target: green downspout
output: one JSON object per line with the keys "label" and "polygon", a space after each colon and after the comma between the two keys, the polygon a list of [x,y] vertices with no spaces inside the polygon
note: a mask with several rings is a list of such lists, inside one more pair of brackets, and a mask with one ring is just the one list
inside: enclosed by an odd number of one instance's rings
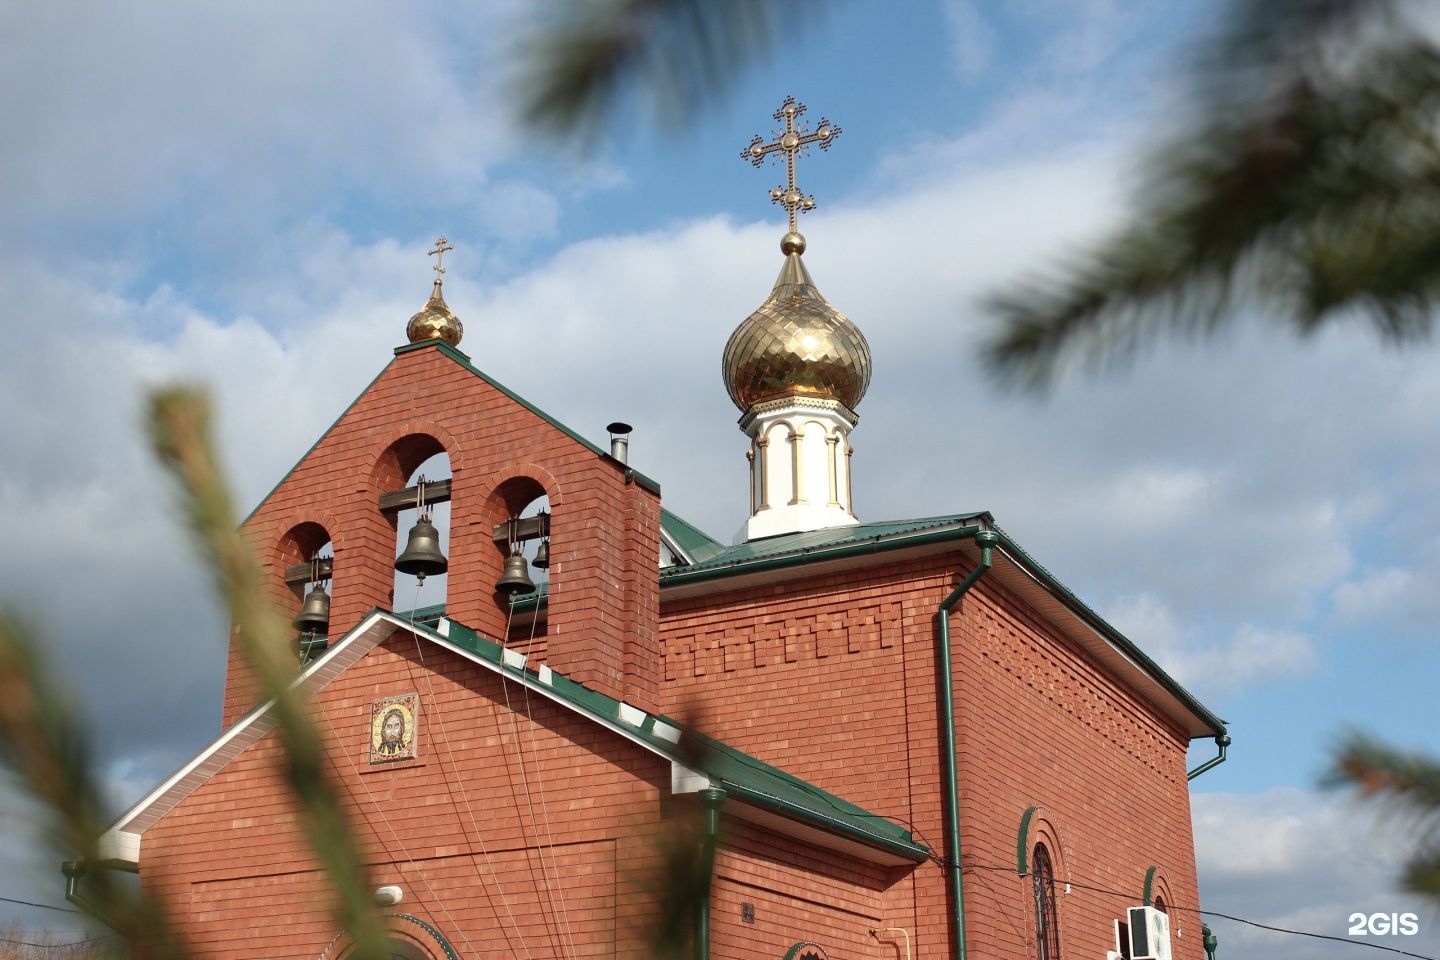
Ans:
{"label": "green downspout", "polygon": [[79,882],[88,869],[84,860],[69,860],[62,863],[61,869],[66,879],[65,899],[85,912],[115,930],[119,930],[117,924],[103,911],[92,903],[79,892]]}
{"label": "green downspout", "polygon": [[1208,926],[1202,923],[1202,942],[1207,956],[1207,960],[1215,960],[1215,953],[1218,946],[1218,939]]}
{"label": "green downspout", "polygon": [[994,545],[999,541],[998,533],[978,527],[973,537],[981,550],[980,562],[940,605],[938,613],[939,633],[940,680],[945,762],[946,811],[948,834],[947,867],[950,871],[956,934],[956,960],[967,960],[961,856],[957,751],[949,613],[971,587],[992,567]]}
{"label": "green downspout", "polygon": [[728,796],[724,790],[716,787],[708,787],[697,792],[704,810],[705,820],[705,833],[703,842],[701,867],[702,887],[698,894],[695,910],[695,925],[694,942],[695,960],[709,960],[710,946],[710,893],[720,820],[719,811]]}
{"label": "green downspout", "polygon": [[1222,734],[1214,737],[1219,751],[1217,756],[1199,766],[1187,774],[1187,780],[1193,780],[1202,774],[1224,762],[1226,758],[1227,749],[1233,739],[1227,734]]}

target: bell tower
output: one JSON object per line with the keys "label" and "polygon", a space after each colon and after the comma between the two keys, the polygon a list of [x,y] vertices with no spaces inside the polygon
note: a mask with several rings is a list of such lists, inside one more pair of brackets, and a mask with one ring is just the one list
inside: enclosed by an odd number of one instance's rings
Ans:
{"label": "bell tower", "polygon": [[[430,298],[407,324],[407,343],[395,348],[393,359],[244,522],[244,530],[256,547],[277,606],[300,625],[338,640],[374,609],[407,608],[410,599],[395,597],[396,576],[447,575],[443,616],[502,644],[508,642],[516,598],[536,591],[517,549],[524,541],[543,540],[549,592],[536,608],[538,662],[599,692],[646,710],[657,708],[659,669],[657,630],[660,508],[659,485],[489,377],[458,349],[464,328],[444,299],[439,257],[452,248],[442,236],[432,253],[437,274]],[[231,651],[224,718],[228,724],[256,705],[257,688],[242,659]],[[429,482],[410,480],[421,465],[442,453],[449,461],[451,477]],[[427,515],[430,507],[449,502],[448,548]],[[303,585],[325,579],[332,587],[323,617],[319,597],[302,598]],[[541,497],[549,504],[542,517],[521,517]],[[418,516],[406,537],[398,516],[413,509]],[[334,556],[316,559],[327,542]]]}
{"label": "bell tower", "polygon": [[811,143],[826,151],[842,130],[822,117],[814,131],[799,121],[806,107],[788,97],[773,117],[785,126],[769,144],[757,135],[741,155],[758,168],[767,156],[786,162],[787,184],[769,191],[772,201],[786,207],[789,227],[780,244],[785,261],[768,299],[733,332],[723,354],[722,370],[730,397],[742,413],[739,426],[750,439],[750,516],[735,538],[737,543],[776,535],[856,524],[851,487],[849,434],[859,420],[855,410],[870,384],[871,349],[857,326],[822,297],[802,259],[807,243],[798,230],[798,213],[815,208],[814,198],[801,192],[796,183],[796,160]]}

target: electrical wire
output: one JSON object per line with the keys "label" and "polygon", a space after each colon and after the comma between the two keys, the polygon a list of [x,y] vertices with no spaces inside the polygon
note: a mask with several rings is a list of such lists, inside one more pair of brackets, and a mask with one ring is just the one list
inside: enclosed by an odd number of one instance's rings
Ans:
{"label": "electrical wire", "polygon": [[80,915],[84,915],[83,911],[27,901],[0,896],[0,902],[3,902],[27,906]]}
{"label": "electrical wire", "polygon": [[[414,621],[420,588],[417,581],[416,597],[412,603],[410,630],[427,688],[432,709],[435,713],[441,741],[445,746],[451,769],[451,779],[460,792],[461,800],[489,871],[490,877],[526,957],[532,958],[531,952],[507,898],[474,815],[455,760],[452,746],[444,727],[443,714],[434,693],[431,672],[425,662],[419,635],[415,632]],[[478,878],[483,879],[477,862],[475,867]],[[511,938],[505,933],[507,944]]]}
{"label": "electrical wire", "polygon": [[[457,931],[473,956],[480,956],[464,931],[449,912],[444,900],[432,888],[424,871],[409,853],[395,828],[376,799],[363,778],[353,757],[346,751],[342,750],[351,766],[356,781],[360,783],[377,814],[390,832],[406,861],[414,868],[426,890],[444,915],[449,924]],[[337,729],[326,711],[317,704],[316,709],[324,719],[331,732],[332,736],[337,743],[341,742]],[[352,804],[357,805],[353,792],[342,780],[342,785],[350,797]],[[385,841],[381,839],[381,846],[385,847]]]}
{"label": "electrical wire", "polygon": [[[526,711],[532,760],[535,767],[543,821],[545,826],[547,849],[550,855],[555,874],[563,925],[571,956],[578,955],[568,912],[568,906],[561,877],[549,815],[540,763],[535,744],[535,732],[537,725],[533,717],[528,684],[521,684]],[[526,651],[533,649],[539,614],[538,605],[532,616],[530,637]]]}
{"label": "electrical wire", "polygon": [[68,949],[96,942],[118,936],[118,933],[113,932],[88,939],[64,943],[39,943],[3,937],[0,937],[0,942],[44,949]]}
{"label": "electrical wire", "polygon": [[[511,703],[508,684],[502,675],[501,685],[511,729],[511,740],[514,742],[533,836],[538,848],[540,844],[539,829],[535,818],[533,801],[525,768],[524,753],[518,733],[516,722],[516,712]],[[553,925],[551,939],[553,944],[560,931],[560,921],[555,911],[555,897],[551,884],[549,870],[542,850],[539,855],[542,878],[550,908],[550,918]],[[508,649],[508,640],[513,623],[514,601],[511,597],[502,649]],[[557,954],[564,951],[557,949]]]}
{"label": "electrical wire", "polygon": [[[1217,912],[1171,905],[1166,905],[1171,909],[1217,917],[1279,933],[1329,940],[1393,952],[1423,960],[1438,960],[1427,956],[1362,940],[1278,927],[1243,918]],[[857,811],[841,807],[822,791],[810,784],[796,780],[804,791],[837,811],[848,816],[890,820],[904,825],[927,847],[933,851],[934,847],[916,826],[903,818]],[[1134,901],[1134,895],[1072,882],[1068,885],[1086,890]],[[769,773],[760,763],[743,754],[737,754],[737,759],[753,769]],[[995,867],[968,863],[965,868],[1005,871],[1013,871],[1012,867]],[[946,859],[931,852],[927,860],[943,867],[948,866]]]}
{"label": "electrical wire", "polygon": [[[1220,918],[1283,934],[1333,941],[1390,952],[1423,960],[1438,960],[1432,957],[1362,940],[1275,926],[1219,912],[1167,903],[1166,911],[1177,911]],[[1084,884],[1072,880],[1067,882],[1067,887],[1123,899],[1133,903],[1136,898],[1134,894]],[[965,868],[998,872],[1015,873],[1015,867],[972,863],[965,864]],[[944,858],[932,857],[935,862],[944,865]]]}

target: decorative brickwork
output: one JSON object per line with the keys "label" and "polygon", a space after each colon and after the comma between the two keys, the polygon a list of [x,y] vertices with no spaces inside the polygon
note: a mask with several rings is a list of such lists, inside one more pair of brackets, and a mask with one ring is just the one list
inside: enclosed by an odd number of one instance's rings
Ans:
{"label": "decorative brickwork", "polygon": [[[379,494],[405,486],[422,461],[444,451],[453,469],[446,616],[579,683],[628,705],[607,707],[636,730],[635,708],[693,724],[720,741],[863,809],[907,828],[938,857],[947,849],[936,618],[938,605],[975,566],[959,540],[895,556],[876,552],[848,565],[735,586],[718,579],[706,595],[662,599],[659,582],[660,498],[643,479],[479,374],[455,350],[432,343],[404,349],[245,523],[273,597],[290,612],[301,602],[283,569],[333,544],[331,637],[355,627],[372,607],[394,608],[395,519],[379,510]],[[314,697],[339,782],[350,802],[374,883],[405,889],[404,911],[444,932],[462,957],[640,957],[664,873],[655,838],[696,798],[672,789],[672,766],[617,728],[588,719],[463,656],[402,630],[358,658]],[[1063,955],[1101,958],[1112,945],[1112,920],[1144,897],[1147,872],[1175,916],[1199,906],[1185,766],[1188,730],[1097,656],[991,572],[974,586],[950,615],[967,945],[973,960],[1022,960],[1036,955],[1034,903],[1021,855],[1043,838],[1054,864]],[[945,866],[874,857],[840,831],[791,832],[730,802],[723,814],[712,896],[711,960],[778,960],[799,941],[819,942],[833,960],[902,960],[903,930],[913,959],[953,957],[957,935]],[[177,907],[183,932],[202,957],[316,959],[337,936],[322,887],[296,830],[272,737],[249,746],[145,831],[142,882]],[[551,510],[549,601],[515,616],[494,590],[504,558],[491,529],[544,495]],[[375,706],[414,697],[415,748],[376,762]],[[256,686],[232,654],[225,697],[227,726],[255,705]],[[1198,926],[1176,921],[1175,957],[1201,960]]]}

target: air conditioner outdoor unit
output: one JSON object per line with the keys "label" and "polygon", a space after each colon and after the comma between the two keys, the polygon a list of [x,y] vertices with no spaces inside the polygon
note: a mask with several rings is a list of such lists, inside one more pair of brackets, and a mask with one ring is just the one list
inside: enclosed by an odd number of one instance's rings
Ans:
{"label": "air conditioner outdoor unit", "polygon": [[1171,960],[1169,920],[1165,913],[1148,906],[1131,907],[1127,912],[1131,960]]}
{"label": "air conditioner outdoor unit", "polygon": [[1114,920],[1115,949],[1107,952],[1107,960],[1130,960],[1130,944],[1128,924],[1122,920]]}

